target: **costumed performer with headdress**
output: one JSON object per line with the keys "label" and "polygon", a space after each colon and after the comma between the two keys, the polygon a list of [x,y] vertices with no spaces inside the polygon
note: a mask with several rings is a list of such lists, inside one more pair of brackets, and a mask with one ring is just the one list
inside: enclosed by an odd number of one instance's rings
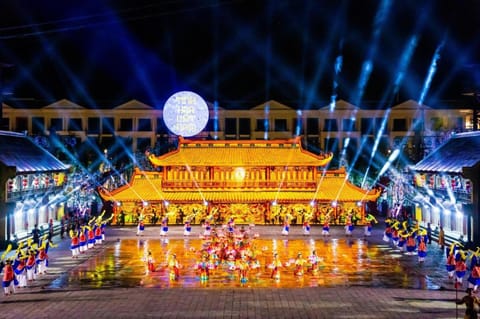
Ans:
{"label": "costumed performer with headdress", "polygon": [[248,280],[248,272],[250,268],[246,255],[242,254],[241,258],[238,259],[235,264],[235,269],[237,269],[239,274],[239,278],[241,283],[246,283]]}
{"label": "costumed performer with headdress", "polygon": [[145,256],[146,268],[146,272],[147,274],[151,272],[155,272],[156,268],[155,267],[154,261],[155,262],[151,251],[148,251],[147,254],[146,258]]}
{"label": "costumed performer with headdress", "polygon": [[450,248],[449,252],[447,256],[446,269],[448,273],[448,276],[450,279],[453,278],[455,271],[456,260],[455,259],[455,251],[454,246],[455,248],[455,243],[452,243],[450,247]]}
{"label": "costumed performer with headdress", "polygon": [[283,265],[279,258],[277,253],[275,253],[274,252],[272,264],[271,262],[270,267],[272,269],[271,276],[271,278],[276,280],[280,280],[280,269]]}
{"label": "costumed performer with headdress", "polygon": [[285,220],[283,224],[282,231],[282,235],[283,235],[287,236],[289,233],[290,225],[287,217],[285,217]]}
{"label": "costumed performer with headdress", "polygon": [[143,218],[140,218],[138,222],[137,229],[137,231],[136,235],[139,236],[143,236],[143,235],[145,228],[145,224]]}
{"label": "costumed performer with headdress", "polygon": [[410,234],[409,233],[406,244],[407,254],[412,255],[413,255],[416,248],[416,244],[415,237],[414,233]]}
{"label": "costumed performer with headdress", "polygon": [[80,252],[79,250],[80,244],[79,238],[77,232],[73,230],[70,230],[69,234],[71,238],[71,240],[70,249],[72,253],[72,258],[78,258],[78,256]]}
{"label": "costumed performer with headdress", "polygon": [[4,293],[6,296],[15,293],[15,288],[18,284],[18,282],[15,276],[14,270],[12,264],[13,263],[11,259],[7,259],[5,262],[5,266],[3,268],[3,275],[2,286],[4,289]]}
{"label": "costumed performer with headdress", "polygon": [[167,236],[168,230],[169,230],[168,225],[168,217],[166,216],[162,219],[161,223],[161,227],[160,236]]}
{"label": "costumed performer with headdress", "polygon": [[470,275],[468,279],[468,286],[469,288],[473,288],[473,289],[476,294],[479,284],[480,286],[480,264],[475,264],[471,270]]}
{"label": "costumed performer with headdress", "polygon": [[312,273],[313,274],[315,275],[319,270],[319,265],[321,260],[319,256],[317,255],[315,250],[314,249],[308,258],[309,268]]}
{"label": "costumed performer with headdress", "polygon": [[345,233],[347,237],[352,235],[354,228],[352,221],[352,215],[350,214],[348,214],[346,218]]}
{"label": "costumed performer with headdress", "polygon": [[184,236],[190,236],[191,234],[191,224],[189,220],[186,220],[184,226]]}
{"label": "costumed performer with headdress", "polygon": [[297,255],[297,256],[294,263],[295,266],[294,275],[299,276],[303,276],[304,274],[304,268],[307,263],[307,260],[303,258],[303,256],[301,252],[300,251]]}
{"label": "costumed performer with headdress", "polygon": [[467,268],[466,263],[466,257],[464,252],[460,250],[460,258],[457,259],[455,263],[455,273],[456,279],[455,286],[456,288],[461,287],[462,287],[463,281],[463,277],[465,276]]}
{"label": "costumed performer with headdress", "polygon": [[27,279],[28,281],[32,281],[36,279],[36,271],[37,273],[36,265],[37,267],[36,258],[36,253],[34,248],[32,246],[29,250],[28,255],[26,262],[27,275]]}
{"label": "costumed performer with headdress", "polygon": [[23,244],[24,243],[20,242],[15,255],[15,259],[13,262],[12,266],[14,270],[16,278],[17,278],[19,287],[27,287],[26,261],[27,257],[28,257],[23,249]]}
{"label": "costumed performer with headdress", "polygon": [[208,259],[208,254],[202,254],[201,261],[200,261],[196,264],[196,268],[199,273],[200,280],[203,281],[207,281],[209,277],[209,271],[210,267]]}
{"label": "costumed performer with headdress", "polygon": [[87,248],[90,249],[94,248],[95,244],[95,233],[93,229],[90,225],[86,225],[87,235]]}
{"label": "costumed performer with headdress", "polygon": [[366,224],[364,229],[364,231],[365,229],[364,236],[368,237],[371,236],[372,227],[373,223],[378,223],[376,219],[373,215],[369,214],[366,217]]}
{"label": "costumed performer with headdress", "polygon": [[303,234],[306,235],[310,235],[310,232],[311,228],[310,224],[308,220],[305,220],[303,223],[303,227],[302,225],[303,230]]}
{"label": "costumed performer with headdress", "polygon": [[176,254],[172,254],[169,258],[167,263],[169,270],[169,279],[173,281],[174,281],[178,280],[179,276],[179,273],[180,265],[176,257]]}
{"label": "costumed performer with headdress", "polygon": [[322,235],[324,236],[328,236],[329,234],[330,227],[329,224],[330,216],[328,213],[325,217],[322,229]]}
{"label": "costumed performer with headdress", "polygon": [[87,237],[86,233],[87,231],[85,226],[81,226],[79,237],[79,251],[80,253],[84,253],[88,250],[87,241]]}
{"label": "costumed performer with headdress", "polygon": [[418,245],[418,253],[417,251],[418,257],[418,261],[419,263],[423,263],[425,260],[427,253],[427,248],[424,237],[423,236],[420,238],[420,242]]}

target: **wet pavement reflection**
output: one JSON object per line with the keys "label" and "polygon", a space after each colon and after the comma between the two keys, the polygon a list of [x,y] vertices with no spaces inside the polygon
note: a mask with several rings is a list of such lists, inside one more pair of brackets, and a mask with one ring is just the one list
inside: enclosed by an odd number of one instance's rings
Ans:
{"label": "wet pavement reflection", "polygon": [[[252,241],[252,249],[259,266],[255,269],[249,269],[246,276],[247,280],[241,281],[239,269],[234,267],[232,262],[224,262],[211,269],[207,281],[202,279],[196,266],[201,260],[202,250],[205,246],[205,242],[198,238],[178,239],[129,238],[118,240],[115,244],[106,246],[77,267],[51,283],[49,287],[75,289],[119,287],[137,287],[164,288],[185,287],[198,288],[205,287],[212,288],[239,287],[262,288],[273,288],[353,286],[409,288],[420,289],[438,289],[427,276],[410,269],[423,266],[415,262],[417,256],[408,256],[386,244],[373,244],[362,238],[345,238],[265,239],[259,238]],[[295,275],[295,259],[300,252],[307,261],[314,250],[318,258],[318,272],[310,271],[309,263],[305,262],[303,275]],[[170,280],[168,260],[174,253],[180,265],[178,280]],[[276,252],[281,263],[279,280],[271,278],[273,257]],[[146,259],[149,251],[153,259],[154,271],[148,271]],[[405,266],[405,262],[401,262],[400,258],[409,258],[413,261]]]}

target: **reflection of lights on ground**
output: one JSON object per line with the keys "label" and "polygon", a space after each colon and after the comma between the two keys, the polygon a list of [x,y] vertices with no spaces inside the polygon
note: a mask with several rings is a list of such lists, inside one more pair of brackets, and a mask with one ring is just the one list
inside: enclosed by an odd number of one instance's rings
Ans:
{"label": "reflection of lights on ground", "polygon": [[[299,239],[278,241],[269,239],[257,239],[253,242],[260,268],[249,271],[247,283],[241,283],[237,271],[232,270],[225,263],[212,271],[208,281],[201,282],[195,266],[199,260],[203,242],[199,239],[173,239],[169,240],[151,239],[140,240],[136,239],[124,239],[101,251],[73,270],[68,274],[67,285],[72,288],[77,286],[95,288],[144,286],[153,288],[180,287],[208,287],[212,288],[239,287],[261,288],[324,287],[351,285],[424,288],[428,286],[428,280],[410,277],[400,264],[401,253],[393,251],[389,252],[378,246],[370,245],[362,239],[324,239],[314,240],[309,238],[304,240]],[[315,274],[308,271],[302,276],[294,276],[294,259],[300,252],[307,260],[313,249],[317,252],[320,262],[319,271]],[[176,254],[181,267],[179,281],[170,281],[167,260],[172,254]],[[271,270],[270,266],[275,251],[278,255],[282,263],[280,280],[271,279]],[[152,252],[156,270],[147,274],[145,256],[148,251]]]}

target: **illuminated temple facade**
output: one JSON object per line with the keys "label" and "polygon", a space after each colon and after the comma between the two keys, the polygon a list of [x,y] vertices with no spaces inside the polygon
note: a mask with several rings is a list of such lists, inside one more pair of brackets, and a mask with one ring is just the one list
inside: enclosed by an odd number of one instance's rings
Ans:
{"label": "illuminated temple facade", "polygon": [[125,215],[126,223],[135,222],[140,215],[146,218],[156,216],[157,220],[166,216],[170,224],[177,224],[189,221],[194,224],[199,224],[205,220],[212,220],[217,223],[222,223],[232,218],[238,223],[273,224],[281,223],[287,217],[292,224],[300,224],[307,220],[313,223],[323,223],[326,217],[333,224],[343,224],[349,214],[360,224],[364,222],[366,203],[378,199],[379,191],[375,189],[369,191],[359,188],[348,181],[345,169],[331,170],[325,169],[334,155],[330,154],[316,155],[303,149],[300,138],[285,140],[188,140],[180,138],[177,149],[161,156],[149,155],[149,160],[156,167],[156,171],[144,171],[136,170],[129,184],[123,186],[111,192],[99,190],[103,199],[114,203],[114,215],[116,220],[121,212]]}

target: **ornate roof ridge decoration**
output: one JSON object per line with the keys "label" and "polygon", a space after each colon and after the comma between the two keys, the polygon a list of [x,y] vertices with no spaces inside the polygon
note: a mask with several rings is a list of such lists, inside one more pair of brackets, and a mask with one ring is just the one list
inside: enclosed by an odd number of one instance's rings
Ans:
{"label": "ornate roof ridge decoration", "polygon": [[156,166],[230,166],[234,167],[239,166],[247,167],[252,166],[303,166],[322,167],[327,165],[333,159],[333,153],[329,153],[317,155],[302,148],[300,137],[282,140],[190,140],[179,137],[179,142],[176,150],[160,156],[149,154],[148,157],[152,164]]}

